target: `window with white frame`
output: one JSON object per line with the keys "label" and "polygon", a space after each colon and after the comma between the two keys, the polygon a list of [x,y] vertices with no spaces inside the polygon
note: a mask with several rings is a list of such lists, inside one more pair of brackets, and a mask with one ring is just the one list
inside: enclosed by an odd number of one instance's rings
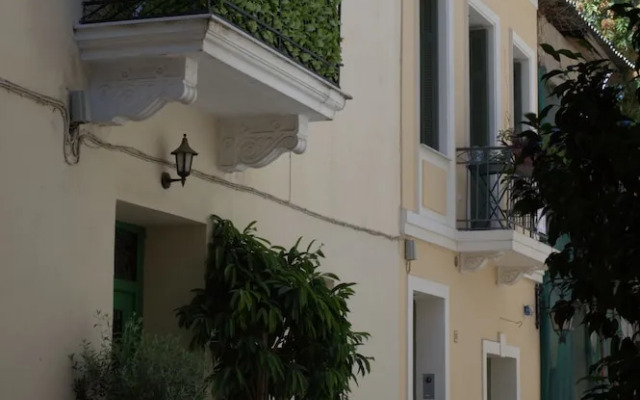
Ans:
{"label": "window with white frame", "polygon": [[494,144],[496,138],[497,126],[498,97],[499,93],[497,74],[499,65],[498,56],[499,24],[498,17],[487,7],[477,0],[469,1],[468,13],[469,21],[468,31],[469,43],[468,65],[469,69],[469,146],[488,146]]}
{"label": "window with white frame", "polygon": [[443,13],[442,7],[439,0],[420,0],[419,6],[420,12],[419,24],[420,28],[419,40],[420,44],[420,57],[419,61],[420,79],[420,98],[419,102],[420,124],[420,143],[439,151],[443,150],[444,144],[440,134],[441,130],[440,115],[442,105],[440,100],[442,89],[441,84],[443,75],[440,67],[444,52],[442,23],[443,19],[439,18]]}
{"label": "window with white frame", "polygon": [[523,127],[522,123],[525,119],[527,113],[533,112],[536,104],[535,91],[535,52],[530,48],[514,33],[512,33],[513,41],[513,45],[512,52],[513,56],[512,61],[512,89],[511,93],[512,111],[512,117],[511,121],[512,127],[516,132],[521,132]]}

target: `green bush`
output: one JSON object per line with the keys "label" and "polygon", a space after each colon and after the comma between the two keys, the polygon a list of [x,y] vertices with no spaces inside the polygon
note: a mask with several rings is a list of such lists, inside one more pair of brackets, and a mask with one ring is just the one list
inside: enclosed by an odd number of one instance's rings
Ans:
{"label": "green bush", "polygon": [[[204,288],[194,289],[191,302],[177,310],[180,326],[191,331],[193,347],[207,350],[210,355],[211,385],[213,395],[216,400],[290,400],[339,400],[348,394],[352,383],[369,372],[371,358],[363,355],[359,352],[369,333],[354,331],[348,319],[348,301],[354,293],[353,283],[340,283],[337,276],[319,272],[320,262],[324,255],[320,249],[311,250],[312,245],[302,250],[297,242],[291,249],[269,245],[264,239],[256,237],[253,224],[240,233],[230,221],[213,215]],[[326,281],[333,281],[336,285],[328,285]]]}
{"label": "green bush", "polygon": [[74,378],[73,387],[77,400],[203,400],[205,396],[204,356],[188,352],[177,337],[148,335],[143,332],[141,320],[137,317],[126,323],[122,336],[117,340],[111,340],[107,317],[102,315],[102,322],[96,325],[103,328],[101,344],[96,348],[90,342],[84,341],[79,355],[71,355]]}

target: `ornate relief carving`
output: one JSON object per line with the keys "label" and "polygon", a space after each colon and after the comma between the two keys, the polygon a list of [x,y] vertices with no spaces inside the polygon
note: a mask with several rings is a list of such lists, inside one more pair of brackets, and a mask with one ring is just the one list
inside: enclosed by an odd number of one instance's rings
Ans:
{"label": "ornate relief carving", "polygon": [[186,104],[191,104],[196,100],[197,68],[197,62],[189,58],[165,58],[151,58],[97,62],[92,64],[90,68],[90,105],[92,117],[92,122],[106,124],[116,124],[120,125],[131,120],[137,121],[149,118],[169,102],[177,101]]}
{"label": "ornate relief carving", "polygon": [[228,172],[241,171],[248,167],[257,168],[262,167],[272,162],[283,153],[290,151],[300,155],[306,148],[307,130],[308,121],[306,117],[301,115],[289,115],[287,116],[265,116],[225,119],[220,122],[218,129],[218,164],[220,168]]}
{"label": "ornate relief carving", "polygon": [[528,267],[517,267],[499,266],[497,273],[497,285],[512,285],[516,283],[526,275],[540,269],[542,267],[535,266],[527,268]]}
{"label": "ornate relief carving", "polygon": [[495,252],[491,253],[459,253],[458,258],[458,265],[460,272],[470,272],[480,270],[484,268],[488,265],[497,261],[503,254],[502,252]]}

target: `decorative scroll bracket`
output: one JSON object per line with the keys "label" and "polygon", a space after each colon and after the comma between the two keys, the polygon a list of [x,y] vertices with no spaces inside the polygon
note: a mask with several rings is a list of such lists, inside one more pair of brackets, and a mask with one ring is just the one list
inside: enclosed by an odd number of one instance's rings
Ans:
{"label": "decorative scroll bracket", "polygon": [[306,149],[308,126],[308,118],[302,115],[277,116],[264,116],[222,119],[218,128],[218,164],[221,169],[228,172],[242,171],[249,167],[260,168],[270,163],[286,152],[303,153]]}
{"label": "decorative scroll bracket", "polygon": [[147,119],[157,112],[169,102],[179,102],[185,104],[191,104],[196,100],[197,94],[196,90],[198,66],[197,61],[190,58],[178,57],[179,58],[157,57],[158,58],[133,58],[129,60],[102,61],[91,63],[90,69],[89,105],[91,112],[91,122],[102,124],[121,125],[129,121],[137,121]]}
{"label": "decorative scroll bracket", "polygon": [[504,252],[494,252],[490,253],[458,253],[458,267],[460,272],[471,272],[480,270],[491,264],[496,262],[499,258],[503,256]]}
{"label": "decorative scroll bracket", "polygon": [[497,273],[497,285],[514,285],[526,275],[535,271],[541,269],[541,266],[536,266],[527,268],[519,267],[499,266]]}

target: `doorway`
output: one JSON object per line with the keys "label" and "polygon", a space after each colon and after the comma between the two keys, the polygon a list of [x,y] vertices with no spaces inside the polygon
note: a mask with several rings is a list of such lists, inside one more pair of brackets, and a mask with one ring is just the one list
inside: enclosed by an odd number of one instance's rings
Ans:
{"label": "doorway", "polygon": [[491,354],[487,359],[487,400],[515,400],[517,397],[517,391],[516,360],[513,358],[499,357]]}
{"label": "doorway", "polygon": [[408,358],[409,375],[408,396],[409,400],[448,400],[449,379],[448,374],[449,345],[448,340],[448,300],[449,290],[446,286],[433,282],[409,276],[408,315],[408,345],[409,349]]}
{"label": "doorway", "polygon": [[519,349],[506,344],[506,336],[500,333],[498,342],[483,340],[482,348],[483,350],[483,400],[520,400],[519,370]]}

